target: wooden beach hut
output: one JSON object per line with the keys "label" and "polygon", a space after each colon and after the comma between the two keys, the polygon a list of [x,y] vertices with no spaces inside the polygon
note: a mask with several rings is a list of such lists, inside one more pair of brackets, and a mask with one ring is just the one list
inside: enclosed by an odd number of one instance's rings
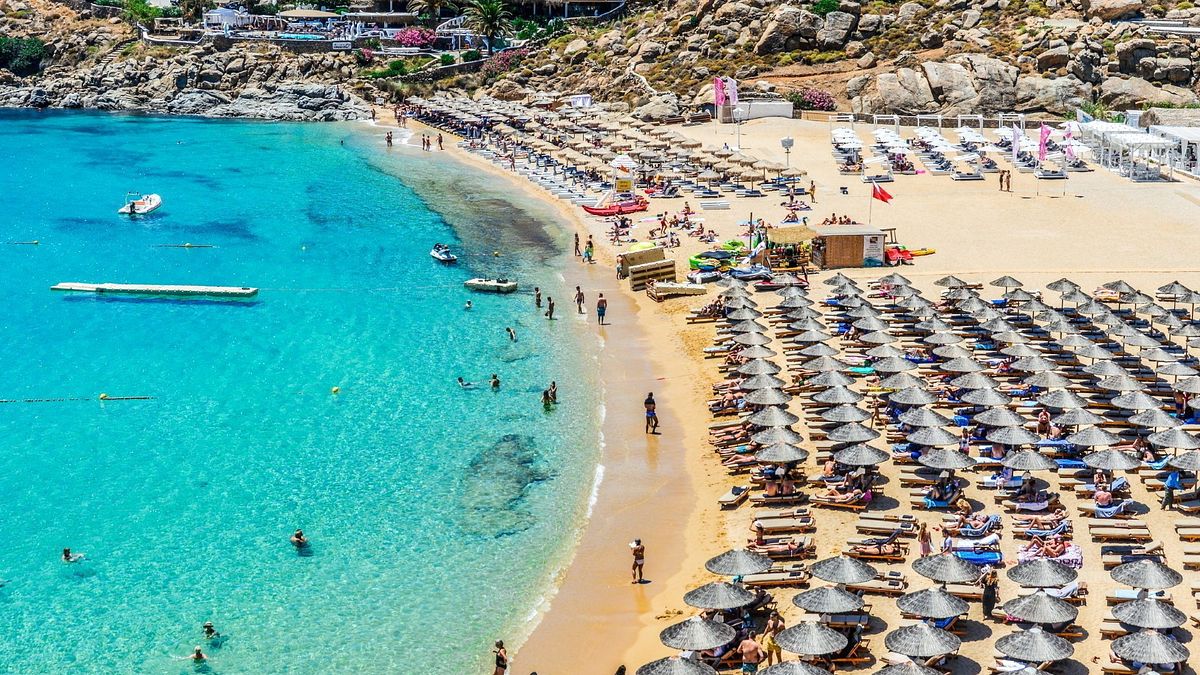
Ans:
{"label": "wooden beach hut", "polygon": [[818,234],[806,225],[792,225],[767,229],[766,233],[768,244],[767,254],[771,269],[777,272],[807,272],[808,267],[811,263],[811,242]]}
{"label": "wooden beach hut", "polygon": [[813,240],[812,251],[812,263],[824,269],[874,267],[883,266],[885,235],[881,229],[863,225],[850,225],[848,226],[832,226],[815,228],[816,236]]}

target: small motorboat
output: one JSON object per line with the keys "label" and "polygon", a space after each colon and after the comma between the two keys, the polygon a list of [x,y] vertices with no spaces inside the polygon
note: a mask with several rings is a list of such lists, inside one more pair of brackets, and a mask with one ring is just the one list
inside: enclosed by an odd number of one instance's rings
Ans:
{"label": "small motorboat", "polygon": [[515,281],[502,278],[493,279],[487,278],[473,278],[464,282],[464,286],[471,290],[480,292],[501,293],[511,293],[516,291],[519,284]]}
{"label": "small motorboat", "polygon": [[455,263],[458,259],[456,255],[451,252],[448,246],[439,243],[434,245],[433,249],[430,252],[431,257],[443,263]]}
{"label": "small motorboat", "polygon": [[159,194],[149,194],[145,195],[134,193],[130,193],[126,195],[125,203],[118,211],[119,214],[131,215],[143,215],[151,213],[161,207],[162,200]]}

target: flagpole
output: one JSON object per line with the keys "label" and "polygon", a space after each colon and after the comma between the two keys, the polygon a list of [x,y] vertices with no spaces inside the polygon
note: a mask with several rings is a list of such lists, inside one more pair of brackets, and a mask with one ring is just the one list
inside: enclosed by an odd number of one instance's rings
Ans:
{"label": "flagpole", "polygon": [[872,186],[871,192],[869,194],[869,206],[868,225],[872,225],[873,211],[873,203],[875,200],[874,192],[875,188],[875,184],[872,180],[871,184]]}

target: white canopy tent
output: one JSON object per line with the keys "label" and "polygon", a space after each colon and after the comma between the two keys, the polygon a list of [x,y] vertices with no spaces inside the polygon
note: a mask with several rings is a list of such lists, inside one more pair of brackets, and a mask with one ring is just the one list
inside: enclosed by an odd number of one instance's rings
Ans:
{"label": "white canopy tent", "polygon": [[1115,160],[1118,172],[1138,182],[1146,182],[1162,180],[1161,167],[1166,166],[1173,175],[1173,155],[1178,143],[1164,137],[1130,130],[1125,133],[1113,133],[1106,136],[1105,145],[1111,159]]}
{"label": "white canopy tent", "polygon": [[1193,175],[1200,173],[1197,159],[1200,154],[1200,127],[1156,126],[1148,127],[1151,134],[1171,140],[1176,144],[1173,166],[1177,169]]}

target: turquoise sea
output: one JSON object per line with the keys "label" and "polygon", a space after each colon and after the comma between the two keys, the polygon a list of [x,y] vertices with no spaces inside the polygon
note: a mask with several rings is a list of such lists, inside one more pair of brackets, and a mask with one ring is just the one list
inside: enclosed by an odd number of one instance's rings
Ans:
{"label": "turquoise sea", "polygon": [[[503,184],[415,148],[384,148],[381,131],[360,125],[318,125],[11,111],[0,113],[0,179],[6,204],[0,219],[0,365],[0,621],[0,673],[484,673],[494,638],[516,638],[574,544],[599,457],[599,415],[593,380],[595,342],[574,315],[550,323],[534,310],[532,295],[469,295],[460,283],[471,276],[502,273],[567,297],[559,275],[567,238],[536,203],[516,203]],[[263,289],[253,301],[97,297],[50,292],[61,281],[250,285]],[[164,208],[134,221],[114,213],[129,190],[161,193]],[[456,268],[437,264],[427,253],[440,240],[465,254]],[[539,392],[557,379],[562,406],[545,412]],[[287,538],[299,526],[314,544],[299,556]],[[201,625],[210,619],[226,637],[213,644],[201,640]],[[212,657],[203,667],[180,659],[197,644]],[[60,562],[63,547],[87,554],[82,564]],[[495,393],[485,385],[492,372],[504,383]],[[460,390],[457,375],[483,386]],[[100,401],[99,394],[150,399]],[[503,327],[514,326],[520,341],[509,342]],[[186,242],[215,248],[164,248]]]}

